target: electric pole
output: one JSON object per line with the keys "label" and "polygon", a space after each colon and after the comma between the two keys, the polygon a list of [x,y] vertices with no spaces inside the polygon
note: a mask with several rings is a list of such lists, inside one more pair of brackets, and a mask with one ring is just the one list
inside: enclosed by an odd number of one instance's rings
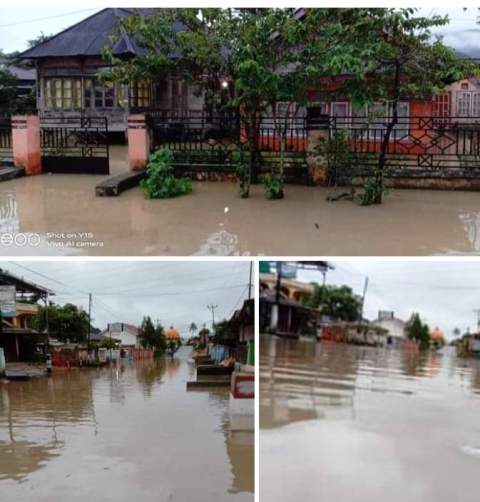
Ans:
{"label": "electric pole", "polygon": [[89,324],[88,331],[88,337],[87,344],[88,350],[90,349],[90,345],[91,329],[91,315],[92,299],[92,295],[93,294],[89,293],[89,305],[88,320]]}
{"label": "electric pole", "polygon": [[368,287],[368,275],[365,279],[363,293],[362,297],[361,312],[361,316],[360,321],[364,320],[363,319],[364,311],[365,300]]}
{"label": "electric pole", "polygon": [[477,331],[480,331],[480,309],[475,309],[473,312],[476,314],[477,318]]}
{"label": "electric pole", "polygon": [[218,305],[207,305],[207,307],[212,313],[212,330],[214,330],[215,325],[215,321],[214,312],[217,307],[218,309]]}
{"label": "electric pole", "polygon": [[248,299],[251,299],[252,280],[253,264],[253,263],[254,262],[250,261],[250,268],[249,277],[248,294]]}

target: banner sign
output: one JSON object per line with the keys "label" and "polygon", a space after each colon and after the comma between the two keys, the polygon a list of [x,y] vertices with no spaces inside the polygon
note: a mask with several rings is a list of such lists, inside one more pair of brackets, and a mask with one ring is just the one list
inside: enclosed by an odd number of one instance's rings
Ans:
{"label": "banner sign", "polygon": [[16,290],[15,286],[8,286],[2,285],[0,288],[0,313],[2,317],[16,317],[16,304],[15,300],[16,296]]}

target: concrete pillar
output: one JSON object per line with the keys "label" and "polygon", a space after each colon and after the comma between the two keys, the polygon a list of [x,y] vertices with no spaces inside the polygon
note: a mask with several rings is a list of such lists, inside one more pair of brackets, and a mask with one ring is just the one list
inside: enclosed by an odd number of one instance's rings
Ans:
{"label": "concrete pillar", "polygon": [[150,132],[148,128],[145,115],[141,114],[135,114],[128,117],[128,156],[129,166],[132,171],[141,170],[145,168],[148,162],[150,151]]}
{"label": "concrete pillar", "polygon": [[40,135],[40,121],[38,116],[28,115],[30,116],[12,116],[12,148],[15,167],[24,168],[27,175],[35,175],[41,173],[41,158]]}

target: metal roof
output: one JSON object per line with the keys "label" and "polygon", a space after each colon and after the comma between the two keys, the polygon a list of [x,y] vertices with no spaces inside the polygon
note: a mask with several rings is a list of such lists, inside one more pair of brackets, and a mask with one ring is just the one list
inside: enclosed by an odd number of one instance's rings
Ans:
{"label": "metal roof", "polygon": [[[106,8],[92,15],[72,26],[20,54],[18,58],[27,59],[37,59],[49,57],[86,56],[101,56],[104,48],[112,43],[110,38],[118,24],[118,21],[129,16],[137,15],[146,16],[153,15],[157,9],[147,8]],[[113,46],[113,55],[141,54],[144,50],[136,44],[134,38],[123,32]],[[175,31],[181,31],[185,27],[178,21],[174,26]]]}

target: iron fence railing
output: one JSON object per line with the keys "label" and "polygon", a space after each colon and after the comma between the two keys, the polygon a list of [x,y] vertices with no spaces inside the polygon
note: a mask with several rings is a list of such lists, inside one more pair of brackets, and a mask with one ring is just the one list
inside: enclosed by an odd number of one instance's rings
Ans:
{"label": "iron fence railing", "polygon": [[10,159],[12,155],[12,133],[11,118],[0,118],[0,161],[3,160]]}
{"label": "iron fence railing", "polygon": [[[401,116],[391,131],[385,150],[386,156],[386,166],[396,171],[414,169],[468,168],[473,169],[480,168],[480,117],[444,116]],[[375,165],[381,152],[389,123],[389,118],[377,117],[368,119],[364,117],[330,117],[329,122],[329,139],[342,137],[347,141],[352,165],[361,167]]]}

